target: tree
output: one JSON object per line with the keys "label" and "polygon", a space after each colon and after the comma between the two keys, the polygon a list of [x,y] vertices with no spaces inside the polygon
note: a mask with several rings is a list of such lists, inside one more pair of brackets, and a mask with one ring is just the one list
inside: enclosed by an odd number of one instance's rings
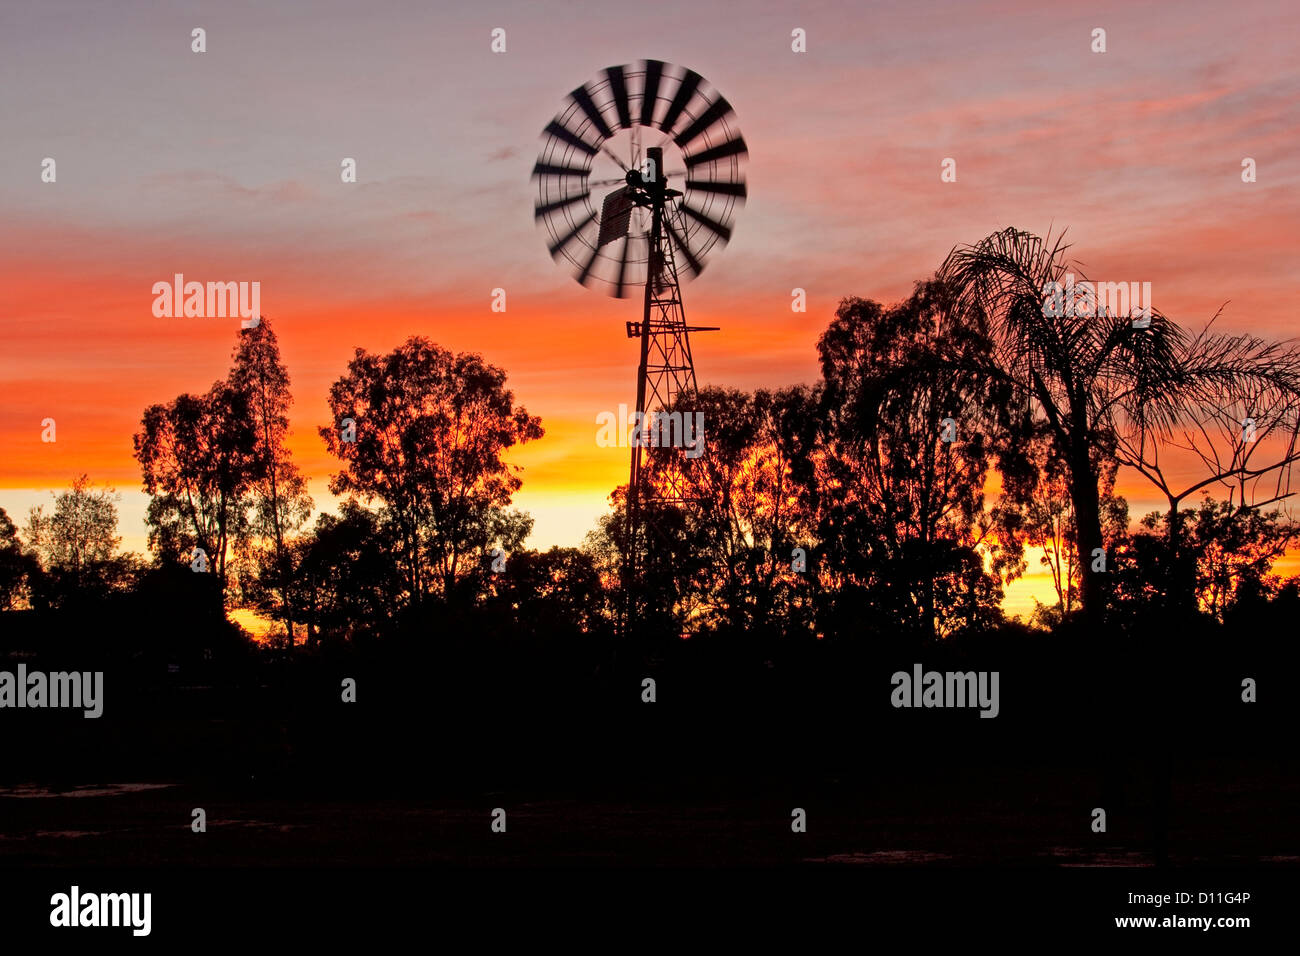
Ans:
{"label": "tree", "polygon": [[[508,509],[513,494],[522,484],[517,467],[508,466],[501,457],[512,446],[542,437],[541,421],[514,404],[513,393],[505,388],[506,373],[475,354],[450,352],[421,337],[413,337],[386,355],[373,355],[358,348],[346,374],[332,385],[328,397],[335,425],[319,429],[328,448],[346,467],[330,480],[333,494],[353,494],[383,503],[383,514],[396,531],[407,599],[416,606],[434,591],[450,598],[478,554],[495,545],[509,552],[521,545],[531,527],[531,520]],[[343,419],[355,422],[355,441],[345,440]]]}
{"label": "tree", "polygon": [[737,389],[707,387],[686,399],[691,411],[703,416],[704,451],[692,459],[680,449],[665,447],[651,448],[646,458],[646,481],[655,489],[672,487],[694,503],[680,512],[688,553],[668,563],[656,559],[664,550],[663,515],[655,524],[659,532],[639,536],[648,552],[639,563],[643,568],[658,566],[677,571],[676,603],[682,618],[693,629],[724,629],[736,634],[795,629],[810,575],[793,569],[793,547],[800,545],[811,551],[813,523],[803,501],[799,476],[807,472],[807,460],[816,436],[816,406],[812,391],[805,387],[747,393]]}
{"label": "tree", "polygon": [[31,509],[24,533],[29,545],[37,554],[46,570],[61,570],[70,574],[74,585],[78,584],[90,566],[110,559],[120,544],[120,538],[115,534],[118,520],[116,503],[121,499],[112,489],[91,490],[88,476],[83,474],[74,480],[71,489],[53,495],[55,500],[53,514],[45,515],[43,505]]}
{"label": "tree", "polygon": [[605,634],[610,624],[602,612],[605,605],[604,588],[591,555],[580,549],[553,547],[545,552],[525,550],[511,556],[503,574],[490,576],[488,607],[498,612],[506,633],[529,640],[560,642],[577,637]]}
{"label": "tree", "polygon": [[[1118,592],[1122,605],[1136,616],[1157,608],[1165,624],[1168,620],[1168,608],[1175,607],[1225,623],[1238,603],[1270,597],[1280,586],[1271,573],[1274,564],[1300,536],[1300,527],[1283,519],[1279,511],[1266,512],[1227,500],[1215,500],[1205,495],[1197,508],[1147,514],[1141,521],[1141,528],[1131,536],[1128,546],[1132,559],[1121,563],[1117,577]],[[1181,547],[1176,552],[1169,549],[1169,522],[1179,522]],[[1180,593],[1185,587],[1189,564],[1192,590],[1188,609]]]}
{"label": "tree", "polygon": [[[1007,477],[1003,485],[1020,504],[1020,526],[1026,546],[1040,550],[1040,564],[1048,569],[1058,598],[1055,611],[1040,613],[1041,618],[1058,620],[1070,616],[1076,609],[1083,560],[1076,547],[1076,530],[1067,466],[1049,429],[1040,421],[1019,443],[1031,476],[1028,482]],[[1128,519],[1127,501],[1113,493],[1118,467],[1116,459],[1101,458],[1097,466],[1102,506],[1103,542],[1108,555],[1115,555],[1126,543]]]}
{"label": "tree", "polygon": [[138,570],[133,557],[116,555],[121,540],[116,533],[118,519],[117,506],[120,497],[112,488],[92,490],[88,476],[84,474],[73,481],[72,489],[54,494],[54,512],[46,514],[42,505],[32,508],[23,534],[32,550],[32,562],[28,564],[27,584],[34,604],[40,607],[58,606],[95,599],[130,586]]}
{"label": "tree", "polygon": [[1011,510],[985,506],[985,480],[994,462],[1008,453],[1011,428],[1006,385],[979,372],[991,348],[982,331],[957,305],[952,289],[939,281],[919,282],[911,298],[891,308],[864,299],[845,299],[818,344],[824,381],[820,407],[821,435],[808,488],[818,520],[820,563],[840,619],[874,615],[880,627],[899,627],[929,635],[991,623],[997,618],[1001,584],[1024,567]]}
{"label": "tree", "polygon": [[30,595],[32,581],[41,570],[34,555],[24,549],[16,527],[3,508],[0,508],[0,611],[14,609],[26,597]]}
{"label": "tree", "polygon": [[1094,568],[1093,555],[1104,548],[1099,463],[1114,454],[1119,435],[1147,433],[1165,437],[1196,407],[1223,406],[1225,396],[1273,390],[1286,394],[1300,394],[1300,352],[1249,336],[1200,335],[1191,337],[1156,309],[1139,318],[1133,310],[1103,308],[1079,265],[1066,259],[1066,244],[1008,228],[974,245],[953,250],[939,273],[958,289],[958,306],[984,325],[993,344],[986,371],[990,378],[1009,384],[1018,407],[1049,426],[1067,466],[1078,554],[1085,556],[1080,568],[1083,612],[1095,624],[1106,611],[1108,578]]}
{"label": "tree", "polygon": [[319,515],[313,528],[289,544],[296,579],[290,595],[295,602],[294,619],[307,625],[309,646],[322,638],[349,639],[362,635],[376,636],[387,630],[404,585],[394,570],[398,546],[390,526],[385,525],[375,513],[350,500],[342,503],[337,516],[326,513]]}
{"label": "tree", "polygon": [[[620,485],[609,496],[611,511],[598,519],[597,526],[584,539],[582,550],[589,555],[607,593],[616,596],[612,616],[618,620],[621,636],[634,638],[644,651],[653,653],[686,634],[695,625],[711,573],[712,552],[703,546],[688,510],[670,502],[651,499],[641,501],[638,513],[641,530],[636,537],[636,598],[631,615],[627,601],[628,529],[627,485]],[[648,459],[652,461],[662,449],[653,449]]]}
{"label": "tree", "polygon": [[183,394],[171,403],[150,406],[143,415],[142,430],[133,437],[135,456],[142,466],[144,490],[153,497],[147,512],[150,548],[160,560],[190,560],[193,548],[202,548],[223,593],[227,583],[227,561],[233,547],[246,541],[249,530],[249,495],[257,469],[257,436],[246,393],[221,380],[205,396]]}
{"label": "tree", "polygon": [[[1241,379],[1229,376],[1206,387],[1167,430],[1137,427],[1118,434],[1116,458],[1155,486],[1168,501],[1162,526],[1164,533],[1165,593],[1168,606],[1179,614],[1194,614],[1197,609],[1197,564],[1200,554],[1190,546],[1183,503],[1196,494],[1207,494],[1215,485],[1228,494],[1224,506],[1259,513],[1292,497],[1292,484],[1300,463],[1300,397],[1272,377],[1255,374]],[[1253,344],[1252,361],[1257,365],[1277,364],[1282,370],[1291,359],[1281,346],[1259,342]],[[1198,352],[1223,353],[1233,342],[1209,335],[1217,314],[1186,350],[1195,356]],[[1200,473],[1180,481],[1168,466],[1169,452],[1181,453],[1181,464],[1192,458],[1201,462]]]}
{"label": "tree", "polygon": [[270,590],[279,592],[278,615],[283,619],[292,648],[294,629],[292,589],[293,569],[287,538],[308,520],[313,504],[303,479],[292,460],[286,441],[289,434],[290,380],[280,356],[277,339],[269,321],[263,316],[257,326],[240,330],[227,381],[231,390],[242,395],[241,405],[247,408],[253,433],[248,492],[251,515],[250,533],[258,550],[259,580]]}

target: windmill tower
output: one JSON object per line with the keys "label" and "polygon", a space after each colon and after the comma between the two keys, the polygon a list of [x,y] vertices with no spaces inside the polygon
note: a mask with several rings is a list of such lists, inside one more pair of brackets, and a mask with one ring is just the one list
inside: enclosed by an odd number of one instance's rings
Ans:
{"label": "windmill tower", "polygon": [[[687,325],[681,294],[682,282],[701,273],[707,256],[730,240],[734,215],[747,196],[742,169],[748,150],[736,126],[733,107],[697,73],[652,59],[633,66],[613,66],[570,93],[562,110],[543,131],[544,141],[532,173],[538,188],[534,217],[548,232],[548,249],[556,262],[567,262],[579,283],[621,299],[640,292],[643,312],[639,321],[626,321],[626,336],[639,341],[635,417],[628,486],[625,582],[630,601],[636,578],[637,543],[646,503],[653,501],[685,505],[691,502],[685,490],[671,480],[652,485],[647,479],[645,447],[677,443],[659,415],[669,409],[689,412],[673,420],[680,443],[704,442],[686,423],[697,387],[689,334],[715,328]],[[592,189],[604,189],[598,212],[593,204]]]}

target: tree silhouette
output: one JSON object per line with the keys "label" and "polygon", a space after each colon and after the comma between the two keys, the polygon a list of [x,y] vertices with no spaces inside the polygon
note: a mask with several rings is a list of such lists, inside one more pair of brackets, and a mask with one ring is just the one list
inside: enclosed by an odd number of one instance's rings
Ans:
{"label": "tree silhouette", "polygon": [[[831,600],[843,606],[836,618],[877,615],[881,629],[896,627],[932,635],[997,619],[1002,579],[1013,577],[1024,567],[1011,508],[986,508],[984,486],[990,468],[1006,451],[1010,426],[1006,385],[977,371],[987,358],[990,343],[957,307],[952,290],[935,280],[918,284],[912,296],[890,309],[862,299],[845,299],[818,344],[824,381],[820,402],[821,435],[808,494],[814,499],[822,550],[821,568],[834,575]],[[991,557],[990,572],[985,571],[983,555]]]}
{"label": "tree silhouette", "polygon": [[[1134,619],[1159,615],[1167,623],[1171,609],[1185,616],[1203,614],[1223,624],[1240,602],[1261,600],[1280,593],[1282,585],[1271,573],[1274,565],[1300,536],[1300,530],[1277,512],[1268,512],[1205,496],[1197,507],[1147,514],[1125,544],[1129,557],[1117,566],[1116,580],[1117,596],[1124,612]],[[1179,522],[1178,550],[1170,549],[1169,522]]]}
{"label": "tree silhouette", "polygon": [[121,499],[111,488],[92,491],[88,475],[82,474],[74,480],[70,490],[52,494],[55,500],[53,514],[45,515],[43,505],[31,509],[25,533],[29,544],[37,553],[46,568],[64,568],[77,576],[93,563],[108,560],[119,547],[121,539],[115,534],[118,520],[116,504]]}
{"label": "tree silhouette", "polygon": [[294,540],[290,546],[295,577],[291,593],[296,605],[293,617],[307,626],[309,646],[326,637],[343,639],[380,636],[389,630],[404,585],[396,571],[397,543],[377,515],[354,501],[343,501],[338,515],[320,514],[312,530]]}
{"label": "tree silhouette", "polygon": [[0,611],[13,610],[23,600],[30,597],[32,583],[41,570],[35,554],[24,549],[16,527],[4,509],[0,507]]}
{"label": "tree silhouette", "polygon": [[724,630],[734,634],[798,628],[799,607],[806,607],[809,575],[793,569],[793,547],[812,548],[812,522],[801,493],[800,474],[807,474],[806,460],[815,440],[816,420],[812,391],[804,387],[748,393],[735,389],[707,387],[682,402],[704,417],[704,452],[692,458],[681,449],[665,447],[647,449],[646,479],[652,488],[675,486],[696,503],[682,511],[684,540],[693,548],[695,559],[679,560],[672,565],[680,572],[677,598],[683,618],[693,629]]}
{"label": "tree silhouette", "polygon": [[[652,497],[642,502],[638,514],[645,527],[636,537],[638,611],[631,621],[620,615],[621,637],[634,637],[638,643],[652,651],[686,634],[699,615],[710,580],[717,570],[712,563],[713,554],[706,546],[687,510]],[[582,544],[608,592],[616,594],[623,585],[622,571],[627,567],[628,521],[627,486],[623,484],[610,495],[611,513],[601,516]],[[664,454],[673,449],[650,449],[649,462],[658,458],[662,467]],[[653,470],[654,464],[646,464],[647,471]]]}
{"label": "tree silhouette", "polygon": [[254,436],[248,498],[251,509],[250,535],[261,544],[259,584],[279,593],[278,615],[282,618],[292,648],[294,629],[292,588],[293,572],[288,537],[309,519],[313,504],[303,479],[292,460],[286,441],[289,431],[288,409],[292,403],[289,377],[280,357],[277,339],[269,321],[264,316],[256,326],[240,330],[227,383],[244,397],[242,404],[247,407]]}
{"label": "tree silhouette", "polygon": [[[516,444],[542,437],[541,421],[514,404],[504,371],[467,352],[455,355],[424,338],[413,337],[386,355],[374,355],[358,349],[345,374],[331,386],[328,400],[336,423],[319,431],[329,450],[344,462],[344,470],[331,477],[330,491],[383,502],[382,516],[395,530],[408,600],[417,606],[433,591],[450,598],[478,555],[495,544],[507,551],[517,548],[529,532],[532,520],[508,509],[512,494],[522,485],[516,470],[502,460],[503,453]],[[355,442],[343,439],[343,419],[355,421]]]}
{"label": "tree silhouette", "polygon": [[494,613],[503,633],[513,635],[524,642],[540,642],[544,649],[586,636],[607,635],[609,620],[603,613],[605,602],[600,576],[590,555],[580,549],[554,547],[544,552],[525,550],[511,556],[502,574],[486,573],[483,587],[489,612]]}
{"label": "tree silhouette", "polygon": [[[1133,312],[1111,315],[1089,291],[1082,268],[1066,259],[1064,242],[1008,228],[970,246],[953,249],[940,272],[957,289],[960,305],[984,322],[993,345],[988,375],[1011,386],[1017,407],[1049,426],[1067,466],[1080,568],[1083,613],[1094,623],[1105,611],[1108,579],[1093,555],[1103,553],[1101,461],[1114,455],[1118,436],[1146,433],[1162,438],[1206,408],[1223,408],[1235,395],[1249,396],[1271,391],[1289,395],[1300,394],[1300,353],[1248,335],[1189,335],[1157,310],[1137,323]],[[1081,277],[1068,301],[1060,292],[1069,273]]]}
{"label": "tree silhouette", "polygon": [[[1020,504],[1020,525],[1026,546],[1040,549],[1040,564],[1048,569],[1058,599],[1055,607],[1043,607],[1036,613],[1040,622],[1059,622],[1076,610],[1083,561],[1076,546],[1076,532],[1067,465],[1046,422],[1037,422],[1016,441],[1028,472],[1004,473],[1004,487]],[[1113,492],[1119,464],[1117,460],[1102,458],[1098,469],[1104,543],[1108,553],[1113,553],[1127,532],[1128,517],[1127,502]]]}
{"label": "tree silhouette", "polygon": [[92,490],[88,476],[83,474],[74,480],[71,489],[55,493],[53,513],[46,514],[43,506],[32,507],[24,533],[43,573],[29,576],[35,602],[42,605],[60,604],[70,599],[84,600],[92,594],[126,586],[134,569],[130,558],[117,559],[116,553],[121,539],[116,533],[118,520],[117,503],[121,498],[111,489]]}
{"label": "tree silhouette", "polygon": [[227,561],[233,545],[245,543],[249,532],[249,494],[257,473],[257,434],[246,393],[221,380],[205,395],[183,394],[170,403],[150,406],[143,415],[142,431],[133,436],[135,455],[141,465],[145,492],[153,496],[147,514],[150,547],[159,561],[189,560],[192,548],[202,548],[223,592],[227,582]]}
{"label": "tree silhouette", "polygon": [[[1257,513],[1290,499],[1296,471],[1300,464],[1300,399],[1285,382],[1270,376],[1252,376],[1239,380],[1216,381],[1179,415],[1176,423],[1163,431],[1139,427],[1117,434],[1116,460],[1141,475],[1161,492],[1167,503],[1163,521],[1165,555],[1164,597],[1179,614],[1193,614],[1196,610],[1198,550],[1187,540],[1185,501],[1216,488],[1228,494],[1224,506]],[[1266,366],[1276,364],[1280,372],[1296,360],[1280,345],[1250,340],[1254,360]],[[1192,458],[1202,463],[1199,475],[1178,478],[1167,464],[1170,453],[1181,453],[1182,463]],[[1193,355],[1204,348],[1221,354],[1232,339],[1215,344],[1208,335],[1218,313],[1186,350]],[[1239,520],[1249,523],[1255,520],[1243,514]]]}

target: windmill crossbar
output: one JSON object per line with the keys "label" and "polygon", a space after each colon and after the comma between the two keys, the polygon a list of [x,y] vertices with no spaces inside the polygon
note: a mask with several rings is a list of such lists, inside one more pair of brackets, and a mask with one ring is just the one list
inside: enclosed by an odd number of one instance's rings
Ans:
{"label": "windmill crossbar", "polygon": [[[683,326],[670,321],[656,320],[651,320],[650,327],[652,334],[658,332],[687,332],[718,331],[721,327]],[[642,333],[642,321],[627,321],[627,338],[639,338]]]}

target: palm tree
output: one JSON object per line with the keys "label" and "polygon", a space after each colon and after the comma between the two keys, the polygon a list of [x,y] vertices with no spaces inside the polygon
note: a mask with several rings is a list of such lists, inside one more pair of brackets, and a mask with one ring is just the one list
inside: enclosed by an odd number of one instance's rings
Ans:
{"label": "palm tree", "polygon": [[[1011,385],[1024,414],[1046,423],[1067,466],[1081,568],[1081,594],[1085,621],[1096,624],[1104,613],[1107,595],[1106,578],[1096,557],[1103,547],[1100,477],[1103,459],[1115,457],[1116,446],[1140,434],[1162,441],[1191,422],[1202,421],[1239,402],[1257,402],[1265,395],[1292,407],[1300,394],[1300,350],[1252,336],[1187,332],[1158,311],[1111,310],[1099,305],[1080,267],[1067,259],[1063,235],[1054,240],[1009,228],[951,252],[939,274],[955,286],[960,306],[972,310],[994,343],[987,373]],[[1060,294],[1070,274],[1078,277],[1069,296]]]}

